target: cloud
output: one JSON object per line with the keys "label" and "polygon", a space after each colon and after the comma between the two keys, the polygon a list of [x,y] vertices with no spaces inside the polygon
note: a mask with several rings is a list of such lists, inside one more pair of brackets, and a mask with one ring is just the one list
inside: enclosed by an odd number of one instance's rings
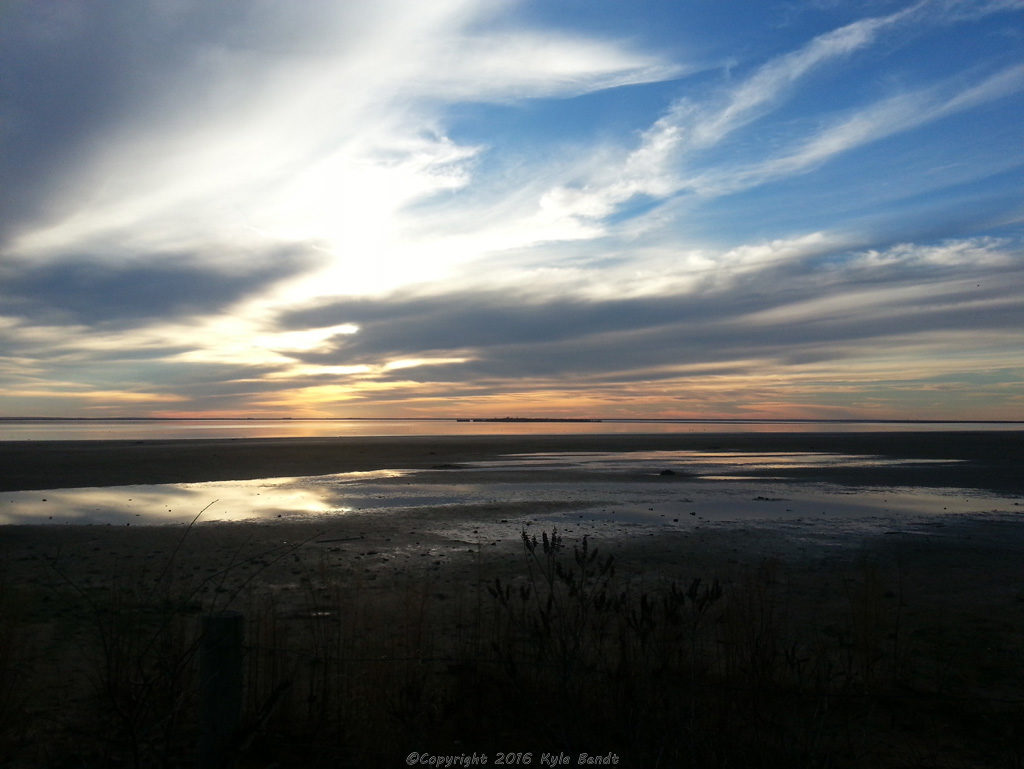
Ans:
{"label": "cloud", "polygon": [[[799,49],[768,61],[739,83],[701,101],[688,97],[680,98],[639,137],[638,145],[611,163],[602,155],[582,184],[555,187],[541,197],[541,208],[567,219],[589,223],[589,237],[608,234],[607,223],[631,201],[645,197],[658,201],[691,192],[708,198],[727,195],[817,169],[833,159],[858,148],[1020,92],[1024,87],[1024,68],[1017,64],[979,78],[976,71],[848,109],[838,115],[816,119],[813,132],[781,151],[760,152],[756,161],[744,163],[713,157],[709,170],[700,169],[708,162],[703,156],[734,134],[779,108],[796,84],[824,66],[868,48],[883,33],[913,23],[949,23],[965,19],[953,3],[937,8],[927,0],[889,15],[861,20],[820,35]],[[976,11],[978,17],[1010,9],[1007,5],[996,3]]]}
{"label": "cloud", "polygon": [[731,171],[719,169],[690,183],[703,194],[722,194],[766,183],[775,179],[805,172],[818,167],[837,156],[869,143],[922,126],[987,102],[1024,90],[1024,66],[1013,66],[1005,69],[965,88],[955,91],[945,84],[895,96],[856,111],[806,139],[785,153],[759,162],[749,167]]}
{"label": "cloud", "polygon": [[197,264],[194,255],[158,254],[138,258],[128,264],[110,264],[98,259],[80,256],[39,264],[0,264],[0,313],[14,314],[38,322],[93,325],[108,324],[129,328],[141,321],[164,320],[191,314],[214,314],[251,295],[264,292],[271,285],[309,268],[310,256],[284,251],[268,255],[252,255],[249,268],[224,271]]}
{"label": "cloud", "polygon": [[[1018,270],[1023,257],[1018,243],[983,239],[924,246],[901,244],[888,249],[812,255],[781,252],[770,247],[720,253],[723,269],[730,261],[742,267],[730,279],[698,292],[618,300],[588,300],[483,291],[435,296],[397,296],[376,300],[354,299],[285,314],[280,323],[289,329],[349,322],[360,331],[334,339],[332,347],[295,355],[309,366],[364,365],[374,376],[431,381],[532,378],[573,379],[580,376],[616,376],[627,380],[643,375],[635,373],[689,364],[711,365],[750,359],[841,360],[883,340],[952,331],[1013,333],[1024,318],[1016,297],[1022,287]],[[387,361],[418,357],[456,359],[408,370],[389,371]],[[969,266],[970,278],[961,274]]]}
{"label": "cloud", "polygon": [[1020,0],[978,0],[973,2],[966,0],[933,0],[925,6],[930,10],[937,13],[942,21],[948,23],[975,20],[994,14],[1017,11],[1023,9]]}
{"label": "cloud", "polygon": [[756,119],[788,92],[796,82],[828,63],[847,57],[873,43],[881,32],[896,26],[909,17],[922,3],[886,16],[862,19],[815,37],[811,42],[795,51],[778,57],[761,66],[749,77],[727,93],[722,106],[700,112],[690,129],[692,146],[698,148],[714,145],[730,133]]}
{"label": "cloud", "polygon": [[[36,258],[71,248],[95,248],[125,241],[139,250],[189,249],[211,239],[235,243],[266,239],[322,243],[342,255],[351,248],[371,249],[380,242],[372,233],[409,202],[465,183],[465,164],[476,150],[458,146],[438,131],[440,105],[455,101],[564,96],[673,76],[678,67],[614,43],[580,39],[559,33],[509,29],[494,5],[458,0],[411,4],[393,0],[364,7],[351,4],[279,7],[262,3],[212,11],[205,4],[183,3],[175,12],[123,3],[95,15],[72,3],[60,31],[63,54],[49,57],[52,73],[17,70],[18,91],[10,100],[22,114],[5,136],[18,157],[33,157],[10,169],[12,177],[38,186],[49,210],[36,210],[33,219],[6,222],[8,251]],[[34,32],[35,45],[15,44],[9,57],[15,62],[43,59],[44,29],[53,21],[29,9],[21,25]],[[75,147],[60,165],[43,160],[57,137],[39,137],[33,132],[39,123],[56,124]],[[90,79],[70,105],[63,72],[78,67]],[[149,37],[170,43],[156,56],[140,43]],[[95,111],[79,129],[78,102]],[[58,81],[61,91],[48,95],[44,82]]]}
{"label": "cloud", "polygon": [[648,53],[628,50],[617,44],[554,33],[520,32],[505,32],[494,34],[467,34],[440,41],[431,52],[431,69],[413,81],[416,97],[433,97],[445,100],[500,102],[537,98],[569,97],[606,89],[676,78],[686,71],[683,67],[665,61]]}

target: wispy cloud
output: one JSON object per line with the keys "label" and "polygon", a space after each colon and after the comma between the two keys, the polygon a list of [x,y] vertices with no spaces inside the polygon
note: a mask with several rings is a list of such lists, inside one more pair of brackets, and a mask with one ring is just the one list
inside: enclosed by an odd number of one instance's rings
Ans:
{"label": "wispy cloud", "polygon": [[750,76],[726,93],[723,105],[701,112],[690,129],[693,136],[691,143],[696,148],[712,145],[722,140],[727,134],[756,119],[781,98],[800,80],[824,65],[847,57],[873,43],[881,33],[900,24],[926,3],[918,4],[887,16],[863,19],[818,36],[809,43],[795,51],[778,57],[761,66]]}
{"label": "wispy cloud", "polygon": [[858,109],[851,115],[845,116],[782,154],[759,162],[749,167],[734,170],[718,169],[688,182],[693,189],[703,194],[725,194],[814,169],[834,158],[866,144],[908,131],[968,109],[1024,90],[1024,66],[1013,66],[955,91],[949,83],[897,95]]}
{"label": "wispy cloud", "polygon": [[976,71],[936,84],[891,95],[872,103],[858,105],[834,116],[824,112],[810,134],[794,142],[785,150],[744,165],[727,160],[705,170],[702,155],[737,132],[778,109],[800,80],[811,76],[820,68],[868,49],[883,33],[913,23],[946,23],[968,17],[979,17],[1010,9],[1009,4],[993,3],[967,14],[955,4],[924,1],[887,16],[861,20],[821,35],[799,49],[767,62],[740,82],[700,101],[685,96],[640,135],[638,145],[612,164],[613,171],[605,171],[606,155],[582,184],[554,188],[541,198],[542,209],[557,210],[561,216],[590,222],[590,237],[607,232],[596,223],[614,214],[624,204],[640,195],[662,200],[687,191],[706,196],[726,195],[811,170],[855,149],[1024,90],[1024,68],[1017,64],[980,77]]}

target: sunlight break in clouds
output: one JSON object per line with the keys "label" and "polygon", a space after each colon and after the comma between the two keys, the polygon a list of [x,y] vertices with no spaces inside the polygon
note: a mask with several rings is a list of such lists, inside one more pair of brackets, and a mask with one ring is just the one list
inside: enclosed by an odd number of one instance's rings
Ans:
{"label": "sunlight break in clouds", "polygon": [[[10,5],[0,29],[0,388],[0,413],[170,413],[342,415],[467,413],[618,413],[638,416],[787,415],[1012,416],[1020,404],[1021,176],[1024,75],[1018,49],[1024,5],[1006,0],[809,5],[798,12],[781,0],[738,10],[716,5],[639,7],[598,0],[577,11],[531,0],[286,4],[123,2]],[[913,387],[931,394],[914,408]],[[889,373],[902,358],[906,377]]]}
{"label": "sunlight break in clouds", "polygon": [[[454,100],[503,100],[520,96],[566,96],[668,76],[674,68],[622,49],[554,34],[467,33],[482,10],[466,2],[391,4],[393,13],[377,11],[364,17],[344,12],[308,19],[307,38],[280,51],[270,44],[265,52],[244,47],[201,46],[175,86],[179,103],[155,95],[111,135],[107,148],[86,159],[74,180],[85,198],[66,216],[14,238],[13,254],[51,256],[68,247],[160,251],[227,242],[301,242],[325,248],[342,259],[357,251],[361,260],[386,256],[387,230],[395,224],[398,212],[411,202],[468,183],[467,166],[478,148],[458,146],[440,132],[434,103]],[[190,115],[195,97],[207,109]],[[328,43],[333,34],[341,41],[336,48]],[[354,22],[362,34],[345,29]]]}

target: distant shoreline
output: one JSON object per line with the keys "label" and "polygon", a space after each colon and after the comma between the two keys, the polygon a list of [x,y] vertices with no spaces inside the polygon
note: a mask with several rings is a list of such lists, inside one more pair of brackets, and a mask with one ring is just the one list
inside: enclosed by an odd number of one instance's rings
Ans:
{"label": "distant shoreline", "polygon": [[556,418],[534,417],[501,417],[499,418],[458,418],[456,422],[485,423],[600,423],[606,420],[594,418]]}

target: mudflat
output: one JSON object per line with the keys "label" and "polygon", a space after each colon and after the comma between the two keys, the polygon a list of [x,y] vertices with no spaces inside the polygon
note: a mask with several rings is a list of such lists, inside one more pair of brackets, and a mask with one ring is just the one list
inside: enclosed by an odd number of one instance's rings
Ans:
{"label": "mudflat", "polygon": [[494,459],[504,455],[545,452],[716,451],[851,453],[938,461],[933,463],[863,469],[790,470],[792,478],[865,485],[956,486],[1014,493],[1024,492],[1024,431],[923,431],[913,432],[817,433],[701,433],[634,435],[437,436],[115,441],[44,441],[0,442],[0,491],[251,479],[267,477],[302,476],[382,469],[421,469]]}

